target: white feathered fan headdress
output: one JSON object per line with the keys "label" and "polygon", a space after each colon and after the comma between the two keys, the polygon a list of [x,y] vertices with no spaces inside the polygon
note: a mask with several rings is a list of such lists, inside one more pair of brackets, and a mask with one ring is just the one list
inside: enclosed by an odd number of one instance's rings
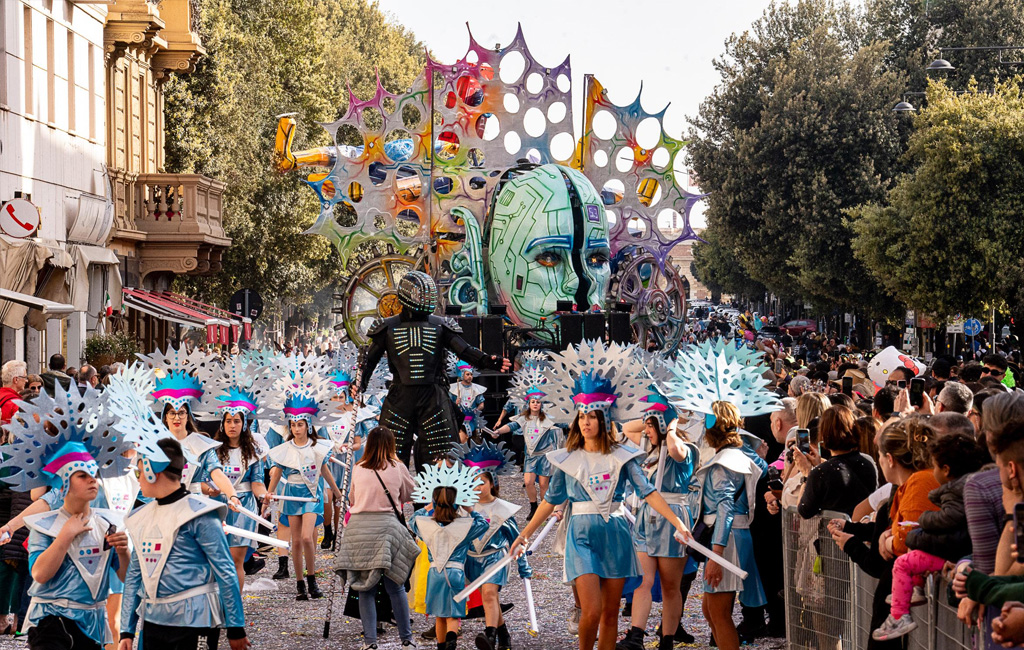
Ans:
{"label": "white feathered fan headdress", "polygon": [[577,346],[571,346],[563,352],[552,355],[552,366],[546,373],[549,379],[546,385],[547,399],[554,407],[550,413],[557,422],[568,423],[573,421],[578,414],[598,410],[604,413],[606,424],[643,418],[645,403],[640,400],[647,394],[651,380],[644,376],[643,368],[634,354],[633,346],[613,343],[607,347],[602,340],[583,342]]}
{"label": "white feathered fan headdress", "polygon": [[677,408],[703,414],[712,414],[712,404],[717,401],[727,401],[738,407],[742,418],[765,414],[781,409],[781,403],[779,397],[765,388],[770,382],[763,377],[764,369],[754,358],[760,356],[748,354],[723,341],[717,344],[705,342],[681,351],[670,368],[673,376],[663,384],[664,392]]}
{"label": "white feathered fan headdress", "polygon": [[459,463],[450,464],[442,463],[440,467],[433,465],[426,466],[423,471],[416,475],[416,488],[413,492],[412,499],[414,503],[427,503],[432,501],[434,490],[438,487],[453,487],[457,493],[455,504],[458,506],[471,507],[478,502],[479,498],[475,488],[483,482],[477,476],[479,469]]}

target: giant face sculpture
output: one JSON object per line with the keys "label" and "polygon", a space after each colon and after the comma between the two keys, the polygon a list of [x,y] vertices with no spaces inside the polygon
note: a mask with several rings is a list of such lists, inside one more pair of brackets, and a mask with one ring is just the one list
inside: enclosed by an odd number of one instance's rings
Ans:
{"label": "giant face sculpture", "polygon": [[558,300],[570,300],[582,310],[593,305],[603,308],[610,275],[608,229],[603,203],[593,185],[578,171],[558,165],[545,165],[522,173],[505,182],[495,200],[490,222],[489,265],[490,277],[499,301],[506,304],[514,321],[526,327],[538,327],[541,318],[554,314]]}

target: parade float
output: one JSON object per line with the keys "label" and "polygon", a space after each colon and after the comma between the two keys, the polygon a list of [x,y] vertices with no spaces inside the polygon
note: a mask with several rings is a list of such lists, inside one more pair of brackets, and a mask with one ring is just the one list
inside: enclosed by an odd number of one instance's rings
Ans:
{"label": "parade float", "polygon": [[574,136],[570,59],[549,68],[532,57],[520,29],[510,44],[489,49],[470,36],[467,54],[451,65],[428,58],[423,70],[409,89],[396,95],[377,83],[375,96],[362,100],[349,91],[348,107],[341,119],[325,125],[334,145],[295,152],[292,147],[296,124],[294,115],[280,116],[275,151],[280,172],[310,168],[304,182],[318,195],[321,211],[307,233],[326,236],[338,250],[348,283],[335,294],[347,338],[362,346],[372,322],[400,311],[395,291],[399,278],[410,270],[424,270],[437,280],[445,307],[457,305],[462,314],[487,314],[495,304],[503,304],[513,325],[534,332],[570,303],[578,312],[623,305],[641,345],[672,351],[683,339],[687,284],[670,256],[675,245],[697,238],[689,223],[690,210],[702,196],[687,192],[678,181],[685,142],[664,132],[665,109],[651,114],[642,108],[640,94],[629,106],[614,105],[596,77],[586,75],[581,139]]}

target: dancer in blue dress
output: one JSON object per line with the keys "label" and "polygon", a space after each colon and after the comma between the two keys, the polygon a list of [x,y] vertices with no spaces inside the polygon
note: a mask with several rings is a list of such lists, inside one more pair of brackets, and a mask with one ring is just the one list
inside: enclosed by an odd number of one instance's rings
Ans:
{"label": "dancer in blue dress", "polygon": [[462,416],[459,420],[461,442],[465,443],[468,438],[478,437],[478,431],[483,425],[482,412],[486,387],[473,382],[473,377],[478,373],[471,365],[450,355],[450,360],[454,362],[454,370],[460,380],[450,385],[450,394],[457,412]]}
{"label": "dancer in blue dress", "polygon": [[[476,488],[479,500],[474,509],[488,521],[489,528],[482,537],[474,541],[466,563],[466,579],[471,582],[476,580],[505,556],[512,543],[519,535],[519,527],[514,517],[521,507],[498,498],[497,476],[515,473],[514,456],[502,443],[495,445],[486,441],[481,444],[471,442],[467,445],[456,445],[454,457],[462,463],[479,471],[478,477],[483,483]],[[485,631],[476,637],[477,650],[510,650],[511,638],[500,607],[499,592],[508,582],[508,566],[499,571],[479,588],[485,616]],[[523,579],[532,578],[532,571],[524,555],[518,559],[519,576]]]}
{"label": "dancer in blue dress", "polygon": [[[195,372],[205,389],[204,398],[196,409],[202,414],[219,417],[220,423],[213,440],[218,446],[213,449],[217,461],[239,498],[241,507],[254,514],[267,491],[264,482],[263,460],[270,449],[262,435],[253,431],[256,417],[265,411],[267,401],[273,392],[273,379],[268,369],[241,355],[237,355],[221,363],[214,363],[202,366]],[[228,537],[228,543],[239,579],[240,587],[244,585],[244,565],[248,552],[257,545],[252,539],[232,533]],[[227,514],[226,524],[253,533],[258,532],[259,522],[244,513],[232,511]],[[217,500],[224,501],[223,495],[216,495]]]}
{"label": "dancer in blue dress", "polygon": [[[720,650],[738,650],[739,639],[732,617],[733,602],[737,592],[744,607],[762,607],[766,602],[754,559],[749,523],[754,514],[755,488],[761,473],[756,454],[745,448],[741,434],[742,418],[770,413],[783,407],[778,396],[768,390],[761,356],[756,352],[723,343],[704,342],[679,354],[669,369],[673,377],[662,386],[675,407],[704,416],[704,444],[715,452],[694,475],[688,506],[704,536],[703,544],[713,551],[704,568],[704,597],[701,605]],[[747,571],[748,577],[742,580],[731,573],[725,574],[715,556],[720,556]]]}
{"label": "dancer in blue dress", "polygon": [[[222,444],[216,449],[217,457],[240,499],[241,506],[250,512],[258,512],[259,505],[267,494],[264,478],[262,460],[269,451],[261,437],[250,430],[250,419],[258,408],[257,399],[249,390],[233,388],[220,397],[224,403],[220,425],[214,439]],[[240,588],[244,585],[244,563],[249,549],[257,546],[255,541],[232,534],[228,536],[228,543],[238,576]],[[226,519],[227,524],[253,533],[257,532],[259,525],[257,521],[239,512],[229,512]]]}
{"label": "dancer in blue dress", "polygon": [[[644,501],[637,514],[635,531],[639,559],[643,573],[643,582],[633,591],[631,627],[626,636],[616,647],[622,650],[642,650],[645,631],[651,608],[651,591],[657,575],[660,579],[663,606],[658,650],[672,650],[681,617],[685,596],[680,587],[688,564],[685,545],[674,537],[675,528]],[[644,474],[680,518],[689,524],[693,521],[685,503],[690,481],[699,461],[699,452],[696,446],[682,439],[676,411],[654,387],[646,399],[648,405],[643,421],[643,433],[652,447],[643,464]]]}
{"label": "dancer in blue dress", "polygon": [[49,486],[54,509],[27,516],[30,573],[33,581],[28,593],[32,598],[25,623],[30,649],[69,647],[98,649],[114,640],[107,619],[106,602],[113,578],[125,576],[130,558],[122,513],[92,506],[99,495],[98,477],[116,478],[125,468],[123,453],[133,449],[137,437],[108,436],[113,420],[99,393],[91,387],[72,386],[66,391],[58,383],[53,397],[43,392],[31,402],[18,402],[20,416],[5,426],[13,438],[4,455],[5,481],[19,492]]}
{"label": "dancer in blue dress", "polygon": [[543,370],[535,366],[529,366],[516,373],[510,393],[510,398],[525,405],[523,412],[511,418],[508,424],[495,430],[495,436],[510,432],[523,437],[524,446],[523,477],[525,489],[530,505],[529,520],[537,510],[538,496],[542,499],[548,487],[553,470],[546,454],[563,446],[562,431],[544,411],[544,405],[546,376]]}
{"label": "dancer in blue dress", "polygon": [[568,502],[559,534],[564,541],[564,581],[574,582],[580,602],[579,649],[590,650],[597,641],[603,648],[613,647],[617,633],[618,607],[626,578],[641,575],[634,540],[622,503],[627,483],[677,530],[684,539],[689,537],[689,529],[644,476],[639,460],[645,454],[634,446],[620,441],[615,422],[642,418],[644,402],[640,401],[650,383],[629,347],[588,340],[553,357],[553,366],[549,372],[548,395],[560,416],[572,419],[565,449],[549,452],[547,456],[555,469],[547,492],[535,515],[509,552],[521,552],[530,537],[559,504]]}
{"label": "dancer in blue dress", "polygon": [[[320,439],[314,426],[331,402],[322,385],[318,387],[307,386],[302,392],[289,394],[283,409],[288,420],[289,438],[282,444],[270,450],[267,455],[273,463],[268,490],[268,501],[280,483],[284,487],[279,493],[282,497],[281,518],[287,517],[291,538],[291,555],[297,578],[297,600],[317,599],[323,596],[316,582],[314,545],[318,517],[322,517],[324,495],[318,479],[323,476],[337,505],[343,497],[327,465],[332,449],[330,441]],[[337,411],[331,408],[331,417],[337,417]],[[304,568],[306,582],[302,581]]]}
{"label": "dancer in blue dress", "polygon": [[441,466],[429,466],[416,477],[417,485],[412,501],[431,505],[415,512],[410,522],[410,529],[425,543],[430,564],[425,595],[426,613],[435,617],[435,630],[439,650],[455,650],[458,637],[458,620],[466,616],[466,603],[455,601],[454,596],[466,586],[465,564],[471,546],[487,532],[489,525],[484,517],[470,510],[478,500],[476,488],[480,483],[476,469],[457,463],[449,466],[441,462]]}

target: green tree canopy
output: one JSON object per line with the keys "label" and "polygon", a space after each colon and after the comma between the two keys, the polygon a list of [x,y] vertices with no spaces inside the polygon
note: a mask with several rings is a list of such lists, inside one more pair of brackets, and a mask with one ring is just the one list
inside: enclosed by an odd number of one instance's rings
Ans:
{"label": "green tree canopy", "polygon": [[723,79],[692,121],[690,159],[701,180],[701,189],[710,193],[706,214],[709,228],[721,242],[728,242],[744,272],[774,293],[849,307],[887,308],[867,284],[865,268],[852,256],[843,210],[883,196],[901,152],[899,124],[890,108],[904,86],[900,75],[882,68],[883,44],[862,45],[864,34],[856,13],[847,5],[824,0],[804,0],[795,4],[773,4],[746,34],[732,37],[726,44],[726,57],[715,61]]}
{"label": "green tree canopy", "polygon": [[318,291],[337,283],[342,271],[337,253],[325,238],[300,234],[312,224],[320,209],[314,194],[302,185],[299,174],[280,175],[271,168],[277,114],[296,112],[300,131],[296,137],[296,148],[329,144],[331,138],[318,123],[333,121],[347,109],[348,83],[358,97],[371,97],[375,91],[377,70],[384,86],[393,92],[405,90],[423,68],[424,49],[407,30],[390,22],[376,4],[361,0],[199,0],[203,43],[208,51],[193,74],[171,78],[166,85],[167,166],[170,171],[202,173],[227,183],[224,201],[225,229],[234,242],[225,255],[223,272],[213,277],[180,279],[189,289],[220,305],[236,290],[245,286],[260,291],[268,300],[281,299],[297,304],[308,303]]}
{"label": "green tree canopy", "polygon": [[914,171],[900,177],[884,202],[872,203],[850,212],[856,238],[852,241],[857,258],[863,261],[880,284],[903,304],[947,318],[957,313],[980,314],[1007,301],[1017,306],[1024,281],[1024,140],[1024,100],[1018,80],[996,84],[993,93],[973,92],[957,95],[942,83],[930,86],[926,106],[915,119],[908,154]]}

